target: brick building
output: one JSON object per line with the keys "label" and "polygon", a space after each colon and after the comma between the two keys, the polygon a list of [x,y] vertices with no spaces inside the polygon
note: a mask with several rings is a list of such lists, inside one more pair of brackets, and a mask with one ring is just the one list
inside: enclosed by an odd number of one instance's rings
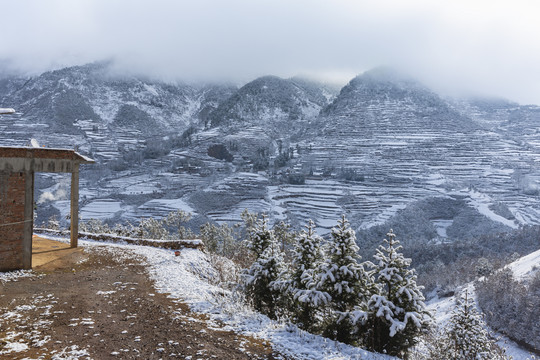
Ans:
{"label": "brick building", "polygon": [[6,271],[18,269],[29,269],[32,265],[32,246],[34,191],[34,172],[66,172],[72,174],[71,181],[71,247],[77,247],[78,225],[79,165],[93,163],[94,161],[77,153],[73,150],[40,148],[12,147],[0,147],[0,271]]}

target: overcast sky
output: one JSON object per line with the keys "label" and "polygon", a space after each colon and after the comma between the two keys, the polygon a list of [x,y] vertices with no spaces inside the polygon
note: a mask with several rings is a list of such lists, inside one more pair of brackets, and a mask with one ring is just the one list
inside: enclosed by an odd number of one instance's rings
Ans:
{"label": "overcast sky", "polygon": [[0,0],[0,62],[4,67],[34,73],[54,68],[113,58],[118,68],[167,79],[225,79],[244,82],[261,75],[272,74],[284,77],[302,74],[345,83],[357,74],[380,65],[395,67],[417,77],[437,91],[479,93],[505,97],[519,102],[540,104],[540,2],[536,0],[487,1],[387,0],[304,0],[154,0],[150,1],[130,0]]}

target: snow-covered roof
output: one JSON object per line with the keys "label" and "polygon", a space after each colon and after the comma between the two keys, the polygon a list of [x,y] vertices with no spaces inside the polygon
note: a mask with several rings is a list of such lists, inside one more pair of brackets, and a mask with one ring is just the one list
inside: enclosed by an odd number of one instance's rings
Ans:
{"label": "snow-covered roof", "polygon": [[11,114],[15,113],[15,110],[12,108],[0,108],[0,114]]}
{"label": "snow-covered roof", "polygon": [[82,163],[94,163],[94,160],[80,154],[73,150],[65,149],[46,148],[24,147],[4,147],[0,146],[0,158],[28,158],[57,159],[73,160]]}

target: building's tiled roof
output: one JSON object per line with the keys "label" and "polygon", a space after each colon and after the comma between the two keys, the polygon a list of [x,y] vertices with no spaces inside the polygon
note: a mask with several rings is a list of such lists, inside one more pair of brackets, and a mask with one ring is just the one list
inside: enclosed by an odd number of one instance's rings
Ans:
{"label": "building's tiled roof", "polygon": [[73,150],[63,149],[43,148],[21,147],[4,147],[0,146],[0,158],[32,158],[49,159],[72,160],[81,163],[94,163],[94,160],[80,154]]}

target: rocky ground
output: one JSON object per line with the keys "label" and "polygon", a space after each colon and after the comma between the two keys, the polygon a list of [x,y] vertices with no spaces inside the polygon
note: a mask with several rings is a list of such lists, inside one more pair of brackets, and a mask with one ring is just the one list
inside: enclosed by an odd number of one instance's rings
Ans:
{"label": "rocky ground", "polygon": [[175,358],[192,359],[283,359],[281,355],[275,353],[268,343],[217,328],[213,323],[210,327],[203,315],[191,312],[186,305],[154,290],[153,283],[149,280],[143,260],[126,250],[107,251],[104,246],[72,252],[67,258],[47,263],[34,269],[34,275],[9,281],[0,281],[0,358],[13,359],[115,359],[162,359]]}

